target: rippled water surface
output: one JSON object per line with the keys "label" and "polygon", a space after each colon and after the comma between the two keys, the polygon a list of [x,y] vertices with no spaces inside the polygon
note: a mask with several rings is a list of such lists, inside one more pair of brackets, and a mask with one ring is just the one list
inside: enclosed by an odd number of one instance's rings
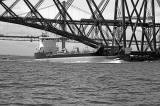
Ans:
{"label": "rippled water surface", "polygon": [[23,59],[15,59],[9,60],[5,58],[0,60],[0,106],[160,106],[160,61],[150,62],[138,62],[128,63],[126,62],[117,64],[113,63],[75,63],[60,63],[40,61],[36,61],[32,59],[27,60]]}

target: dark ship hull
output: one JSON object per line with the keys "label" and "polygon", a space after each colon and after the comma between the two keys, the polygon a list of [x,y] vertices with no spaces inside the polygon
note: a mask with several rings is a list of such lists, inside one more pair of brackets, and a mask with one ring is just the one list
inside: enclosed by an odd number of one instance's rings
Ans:
{"label": "dark ship hull", "polygon": [[99,56],[95,53],[84,53],[70,54],[57,54],[51,55],[39,52],[38,52],[34,54],[34,57],[37,59],[50,58],[58,58],[71,57],[77,57],[90,56]]}
{"label": "dark ship hull", "polygon": [[123,61],[118,59],[120,58],[117,58],[117,56],[110,56],[98,55],[95,53],[91,53],[75,54],[61,54],[49,55],[51,56],[47,55],[47,57],[45,54],[41,53],[35,53],[35,57],[37,61],[45,61],[49,62],[64,63],[120,63]]}

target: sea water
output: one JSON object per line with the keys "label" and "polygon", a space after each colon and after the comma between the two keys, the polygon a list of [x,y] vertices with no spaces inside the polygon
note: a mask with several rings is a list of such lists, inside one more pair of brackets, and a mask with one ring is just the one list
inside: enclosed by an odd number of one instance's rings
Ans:
{"label": "sea water", "polygon": [[121,62],[117,63],[107,62],[100,63],[96,62],[86,63],[67,63],[59,62],[43,61],[39,61],[32,59],[24,59],[19,57],[9,58],[5,57],[0,59],[0,106],[160,106],[160,61],[132,62]]}

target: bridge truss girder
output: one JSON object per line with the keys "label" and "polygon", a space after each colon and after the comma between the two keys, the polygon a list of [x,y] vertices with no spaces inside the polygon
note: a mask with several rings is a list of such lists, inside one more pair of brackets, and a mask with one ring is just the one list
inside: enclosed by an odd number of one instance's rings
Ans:
{"label": "bridge truss girder", "polygon": [[[31,4],[29,0],[23,0],[26,4],[30,10],[33,15],[34,16],[27,17],[23,17],[17,16],[19,15],[12,11],[13,6],[7,7],[7,6],[4,1],[0,1],[0,3],[10,15],[9,17],[7,16],[1,15],[0,17],[0,21],[8,22],[27,26],[39,29],[48,31],[70,39],[78,41],[94,48],[99,48],[99,46],[106,46],[104,47],[113,46],[117,46],[126,48],[127,47],[132,47],[136,49],[136,51],[140,52],[144,52],[149,51],[156,52],[158,44],[157,40],[159,36],[160,28],[160,24],[155,22],[155,1],[157,0],[115,0],[114,9],[115,7],[114,14],[114,19],[108,20],[104,18],[103,14],[102,14],[110,1],[111,0],[102,0],[98,6],[94,0],[86,0],[86,2],[90,10],[92,15],[91,15],[90,19],[88,19],[74,20],[67,11],[70,6],[73,2],[73,0],[68,0],[68,2],[67,9],[66,8],[59,0],[53,0],[53,1],[57,8],[59,12],[56,16],[56,18],[54,19],[47,19],[43,17],[40,13],[37,8],[39,5],[37,4],[38,6]],[[95,40],[91,38],[92,32],[101,36],[102,41]],[[149,7],[151,7],[151,15],[147,17],[147,12]],[[64,28],[58,28],[57,25],[62,26],[65,24],[65,26],[67,30],[64,30]],[[141,34],[136,34],[138,29],[142,30],[141,31]],[[104,28],[108,31],[107,32],[103,32]],[[129,8],[131,4],[133,8]],[[126,32],[130,29],[130,33]],[[45,0],[40,0],[41,2]],[[85,29],[90,28],[87,30]],[[57,18],[60,17],[62,18]]]}
{"label": "bridge truss girder", "polygon": [[[27,26],[39,29],[44,30],[57,34],[61,36],[66,37],[70,39],[78,41],[94,48],[99,48],[97,47],[101,44],[83,35],[79,35],[74,33],[73,31],[71,32],[64,31],[60,29],[55,28],[51,22],[45,20],[43,17],[38,11],[28,0],[24,0],[24,1],[29,8],[32,13],[33,15],[34,13],[34,18],[36,18],[36,21],[28,21],[19,17],[18,15],[11,10],[13,9],[11,9],[5,5],[7,7],[6,11],[11,14],[11,18],[1,17],[1,21],[13,23]],[[6,4],[1,1],[0,5],[4,4]],[[10,19],[14,17],[16,16],[16,18],[14,19]],[[73,30],[72,27],[71,30]],[[65,23],[67,24],[66,21]],[[70,26],[69,23],[68,25]],[[59,1],[58,3],[60,3]],[[76,25],[75,23],[74,25]]]}
{"label": "bridge truss girder", "polygon": [[[121,8],[122,13],[121,16],[122,24],[121,29],[122,27],[122,32],[120,37],[120,41],[126,49],[126,47],[131,47],[134,39],[135,43],[136,42],[136,47],[137,51],[141,52],[145,52],[149,51],[156,52],[157,48],[157,35],[159,31],[159,27],[156,27],[155,18],[155,1],[157,0],[130,0],[130,4],[131,4],[133,8],[130,8],[128,4],[128,0],[117,0],[116,6],[115,7],[121,4],[122,8]],[[127,44],[126,40],[128,36],[127,29],[128,29],[131,28],[130,32],[131,34],[131,36],[129,44]],[[149,16],[147,16],[147,11],[150,7],[151,11],[151,15]],[[147,26],[138,26],[138,24],[147,24],[148,23],[151,25]],[[141,30],[141,34],[136,34],[136,32],[139,28]],[[138,44],[137,42],[139,41],[137,40],[138,38],[141,42],[141,44]],[[115,16],[115,20],[118,20],[118,18],[119,17]],[[153,33],[151,34],[147,33],[150,31]],[[131,24],[127,25],[126,25],[126,22]],[[132,23],[135,22],[134,24]],[[145,40],[145,44],[144,42]]]}

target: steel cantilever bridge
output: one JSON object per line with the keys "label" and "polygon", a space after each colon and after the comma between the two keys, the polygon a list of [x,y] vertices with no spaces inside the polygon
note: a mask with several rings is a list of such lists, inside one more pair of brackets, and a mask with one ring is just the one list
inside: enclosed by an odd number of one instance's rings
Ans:
{"label": "steel cantilever bridge", "polygon": [[[136,53],[143,53],[147,52],[156,53],[160,45],[160,23],[158,23],[158,19],[160,19],[160,12],[156,10],[160,10],[160,0],[83,0],[88,10],[86,11],[90,11],[90,18],[82,18],[78,20],[74,19],[70,13],[69,15],[68,9],[72,6],[73,2],[79,2],[79,0],[69,0],[65,1],[57,0],[50,0],[55,6],[58,11],[57,15],[53,19],[47,18],[41,13],[39,7],[45,5],[44,2],[49,0],[38,0],[34,4],[32,0],[0,0],[1,7],[5,11],[0,11],[1,13],[0,17],[0,21],[17,24],[35,28],[51,32],[66,38],[70,39],[75,40],[89,46],[97,49],[101,47],[113,49],[112,53],[114,54],[115,48],[119,48],[118,50],[123,47],[124,48],[133,48]],[[15,8],[20,2],[25,4],[29,11],[25,15],[21,15],[15,12]],[[52,11],[53,12],[55,11],[55,7]],[[81,8],[75,7],[79,9]],[[109,15],[113,14],[113,16]]]}

